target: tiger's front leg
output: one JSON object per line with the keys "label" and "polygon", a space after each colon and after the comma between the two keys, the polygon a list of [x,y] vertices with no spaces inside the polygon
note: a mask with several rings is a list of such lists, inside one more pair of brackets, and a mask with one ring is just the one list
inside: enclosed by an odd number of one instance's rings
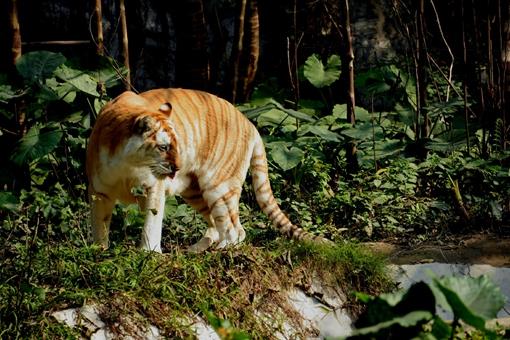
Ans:
{"label": "tiger's front leg", "polygon": [[153,251],[161,253],[162,226],[165,206],[165,193],[163,181],[159,181],[152,187],[146,189],[146,196],[139,201],[141,209],[145,212],[145,220],[139,247],[144,250]]}
{"label": "tiger's front leg", "polygon": [[100,245],[103,249],[107,249],[109,246],[109,232],[113,208],[114,208],[114,200],[104,194],[96,193],[89,186],[89,202],[91,210],[91,216],[90,214],[92,236],[94,243]]}

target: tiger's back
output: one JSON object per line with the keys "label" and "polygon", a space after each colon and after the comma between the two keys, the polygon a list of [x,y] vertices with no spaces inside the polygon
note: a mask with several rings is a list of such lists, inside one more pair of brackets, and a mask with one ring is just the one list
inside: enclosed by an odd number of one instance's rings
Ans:
{"label": "tiger's back", "polygon": [[[258,204],[275,226],[290,237],[299,239],[315,237],[292,224],[276,203],[269,182],[266,154],[262,140],[254,125],[230,103],[214,95],[201,91],[182,89],[157,89],[138,94],[145,102],[144,106],[148,112],[161,113],[162,104],[171,109],[164,112],[168,118],[168,124],[173,135],[169,151],[175,154],[173,158],[179,161],[174,176],[158,179],[158,188],[153,195],[160,197],[151,201],[159,201],[159,210],[165,195],[180,195],[190,205],[202,214],[208,223],[208,228],[203,238],[189,249],[194,252],[200,252],[214,245],[219,248],[232,244],[236,244],[244,240],[245,232],[239,220],[239,200],[248,169],[251,170],[253,185]],[[142,238],[142,248],[160,251],[162,217],[145,223]],[[120,111],[130,111],[129,103],[122,107]],[[150,210],[150,196],[144,208]]]}

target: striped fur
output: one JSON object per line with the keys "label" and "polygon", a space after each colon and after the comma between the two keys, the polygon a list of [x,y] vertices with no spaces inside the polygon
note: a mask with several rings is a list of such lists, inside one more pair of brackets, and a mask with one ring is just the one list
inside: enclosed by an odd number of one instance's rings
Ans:
{"label": "striped fur", "polygon": [[[188,250],[195,252],[201,252],[213,245],[219,248],[244,241],[245,233],[239,218],[239,200],[248,169],[251,171],[253,186],[258,204],[277,229],[293,239],[322,239],[316,238],[293,224],[281,210],[274,197],[269,182],[266,154],[262,140],[254,125],[229,102],[206,92],[182,89],[157,89],[138,94],[126,92],[107,104],[100,114],[92,132],[87,153],[87,169],[91,207],[93,241],[108,247],[108,232],[112,209],[116,201],[137,202],[147,211],[141,243],[143,249],[160,251],[161,233],[165,195],[179,195],[191,206],[203,215],[208,223],[208,228],[203,238]],[[136,196],[131,193],[133,187],[141,187],[146,195]],[[161,143],[166,141],[169,145],[161,147]]]}

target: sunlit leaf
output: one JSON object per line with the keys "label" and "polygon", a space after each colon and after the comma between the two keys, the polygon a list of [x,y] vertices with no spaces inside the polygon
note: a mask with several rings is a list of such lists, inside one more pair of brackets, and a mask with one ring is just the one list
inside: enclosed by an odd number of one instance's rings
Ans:
{"label": "sunlit leaf", "polygon": [[18,93],[9,85],[0,84],[0,103],[7,103],[11,100],[15,98],[19,97],[24,94],[22,93]]}
{"label": "sunlit leaf", "polygon": [[[62,100],[68,103],[74,102],[76,95],[76,91],[75,87],[71,84],[66,82],[62,83],[58,82],[55,78],[48,78],[45,82],[46,87],[53,92],[54,96],[53,100]],[[44,97],[48,100],[51,100],[51,98]]]}
{"label": "sunlit leaf", "polygon": [[280,168],[285,171],[291,169],[295,167],[303,160],[304,156],[304,152],[300,149],[296,147],[291,147],[290,149],[285,146],[277,147],[271,149],[270,154],[275,163],[277,163]]}
{"label": "sunlit leaf", "polygon": [[281,126],[285,124],[291,124],[295,122],[291,119],[290,119],[288,114],[280,110],[275,108],[276,109],[271,109],[259,115],[257,119],[257,124],[259,127],[270,126]]}
{"label": "sunlit leaf", "polygon": [[321,88],[330,85],[339,79],[341,70],[341,61],[339,55],[332,55],[329,57],[326,65],[324,65],[317,55],[313,53],[306,61],[304,67],[304,75],[310,82],[314,87]]}
{"label": "sunlit leaf", "polygon": [[61,65],[54,72],[55,76],[66,82],[71,84],[78,90],[96,97],[99,97],[99,93],[97,91],[97,82],[88,74],[83,71],[74,69],[69,67],[65,65]]}
{"label": "sunlit leaf", "polygon": [[434,279],[434,283],[443,294],[450,306],[443,306],[451,309],[456,317],[476,328],[481,330],[485,330],[485,321],[496,317],[498,312],[503,308],[506,300],[499,287],[494,284],[485,274],[476,278],[470,277],[449,277]]}
{"label": "sunlit leaf", "polygon": [[308,134],[312,134],[317,136],[321,138],[326,141],[336,142],[340,142],[342,138],[339,134],[333,131],[330,131],[327,126],[321,125],[316,125],[308,124],[301,127],[298,133],[299,137]]}

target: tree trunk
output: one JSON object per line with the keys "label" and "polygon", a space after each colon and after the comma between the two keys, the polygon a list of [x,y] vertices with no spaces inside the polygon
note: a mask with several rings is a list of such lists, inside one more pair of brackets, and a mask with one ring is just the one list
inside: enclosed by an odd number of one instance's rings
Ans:
{"label": "tree trunk", "polygon": [[[352,37],[351,30],[349,5],[348,0],[344,0],[341,4],[341,32],[344,43],[342,57],[342,71],[345,81],[344,86],[346,90],[345,97],[346,97],[347,113],[347,121],[354,126],[355,124],[355,99],[354,76],[354,55],[352,43]],[[349,173],[357,172],[358,166],[356,152],[356,144],[351,142],[346,145],[346,152],[347,164],[349,168]]]}
{"label": "tree trunk", "polygon": [[11,54],[12,65],[15,65],[18,59],[21,57],[22,53],[21,35],[19,22],[18,17],[17,4],[17,0],[10,0],[10,11],[9,16],[10,28],[12,33],[12,37]]}
{"label": "tree trunk", "polygon": [[417,94],[417,98],[416,121],[417,123],[416,136],[418,140],[429,137],[430,132],[430,127],[427,110],[425,109],[427,101],[426,62],[427,58],[425,42],[425,34],[424,36],[425,29],[424,4],[424,0],[419,0],[418,7],[416,13],[416,30],[415,63]]}
{"label": "tree trunk", "polygon": [[207,52],[208,48],[208,28],[204,11],[204,5],[202,0],[187,0],[175,6],[175,11],[179,14],[177,18],[178,52],[178,63],[180,66],[177,73],[178,83],[185,87],[204,90],[209,90],[211,85],[211,81],[210,58]]}
{"label": "tree trunk", "polygon": [[245,21],[246,14],[247,0],[242,0],[240,4],[240,8],[238,20],[237,41],[237,45],[236,45],[232,55],[233,65],[232,90],[232,98],[231,99],[234,104],[237,99],[237,88],[239,81],[239,71],[241,62],[241,58],[243,50],[244,31]]}
{"label": "tree trunk", "polygon": [[245,102],[248,101],[253,89],[253,85],[255,78],[258,66],[258,62],[260,50],[259,16],[257,0],[250,0],[249,17],[249,52],[247,64],[246,69],[246,76],[244,77],[243,88],[243,98]]}
{"label": "tree trunk", "polygon": [[[17,4],[17,0],[10,0],[9,16],[9,20],[12,39],[11,52],[11,59],[13,72],[15,72],[16,67],[16,63],[22,54],[22,47],[20,27],[18,16]],[[27,130],[26,121],[25,104],[23,98],[15,104],[15,109],[18,128],[18,133],[21,138],[26,134]]]}
{"label": "tree trunk", "polygon": [[125,0],[120,0],[120,18],[121,22],[122,40],[123,47],[122,52],[123,53],[124,65],[126,69],[126,73],[124,81],[126,90],[131,90],[131,80],[129,58],[128,34],[127,29],[126,13],[125,6]]}
{"label": "tree trunk", "polygon": [[[9,7],[9,26],[11,33],[12,40],[11,49],[11,62],[13,75],[16,73],[16,63],[22,55],[22,44],[20,26],[19,22],[17,0],[10,0]],[[23,138],[27,133],[26,110],[26,104],[25,99],[22,97],[14,101],[14,109],[17,128],[18,139]],[[30,189],[30,168],[28,164],[23,164],[21,167],[14,170],[14,175],[13,188],[21,188]]]}
{"label": "tree trunk", "polygon": [[97,44],[96,49],[97,47],[97,53],[100,57],[104,55],[104,41],[103,36],[102,15],[102,9],[101,0],[96,0],[95,3],[96,26],[97,34]]}

